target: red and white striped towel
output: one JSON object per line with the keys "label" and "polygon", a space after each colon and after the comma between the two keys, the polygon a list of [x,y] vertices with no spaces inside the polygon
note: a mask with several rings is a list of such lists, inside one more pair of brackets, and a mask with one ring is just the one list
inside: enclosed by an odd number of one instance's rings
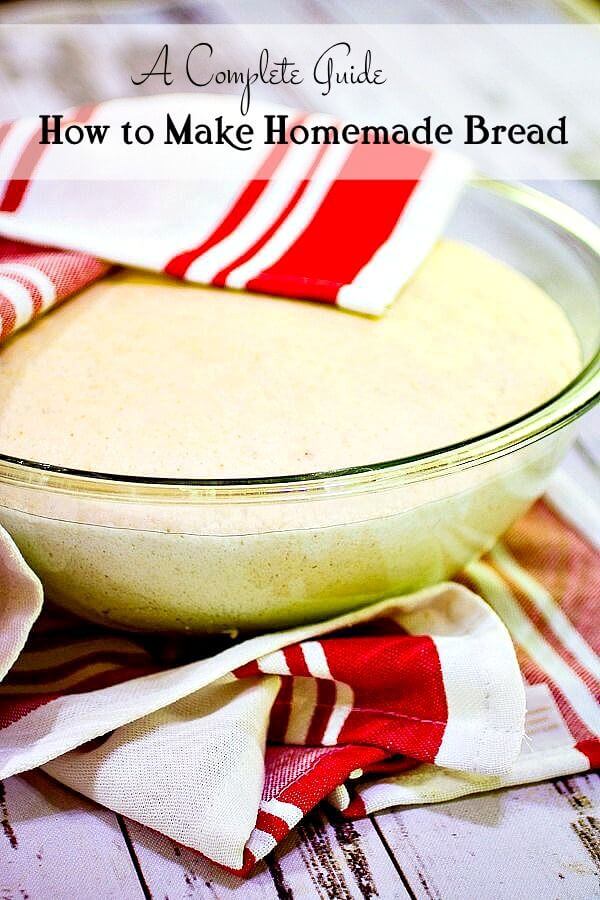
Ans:
{"label": "red and white striped towel", "polygon": [[[386,601],[328,622],[250,639],[224,648],[198,640],[166,648],[150,639],[126,637],[41,611],[43,590],[6,534],[0,537],[0,778],[39,766],[75,789],[192,847],[223,866],[245,874],[316,804],[325,798],[351,817],[399,803],[431,802],[504,785],[585,770],[599,761],[597,610],[600,593],[600,560],[590,543],[540,503],[485,560],[469,567],[462,584],[443,585],[415,595]],[[0,338],[107,270],[97,257],[163,270],[191,279],[324,300],[379,313],[431,244],[449,207],[448,180],[436,194],[431,159],[423,157],[424,177],[405,185],[388,208],[379,188],[340,176],[341,159],[313,149],[314,178],[307,178],[307,155],[292,153],[293,179],[274,177],[273,162],[211,180],[192,197],[187,189],[152,189],[152,183],[123,184],[70,180],[53,151],[39,155],[31,122],[0,128],[1,234],[72,248],[68,253],[0,239]],[[374,230],[355,233],[358,217],[350,214],[367,196],[376,212]],[[109,105],[82,115],[122,118],[125,109]],[[581,501],[573,494],[568,507],[575,517]],[[384,206],[388,231],[378,230]],[[152,98],[145,112],[157,111]]]}
{"label": "red and white striped towel", "polygon": [[[145,122],[162,136],[167,112],[180,124],[189,112],[194,122],[214,120],[216,114],[231,122],[240,119],[236,97],[191,94],[113,101],[69,111],[64,122],[112,125],[106,144],[40,146],[40,120],[20,120],[0,126],[0,235],[83,252],[104,260],[155,271],[199,283],[326,302],[371,315],[381,315],[436,241],[452,210],[470,169],[462,158],[420,147],[391,144],[265,144],[261,138],[265,114],[288,114],[290,123],[337,124],[329,117],[255,103],[247,121],[256,128],[257,138],[248,152],[212,146],[166,147],[159,141],[146,148],[126,147],[118,138],[122,121]],[[17,326],[36,310],[22,291],[7,282],[14,276],[6,260],[0,278],[1,303],[15,305]]]}
{"label": "red and white striped towel", "polygon": [[63,251],[6,239],[0,238],[0,342],[33,319],[64,300],[107,272],[111,267],[92,256],[74,251]]}
{"label": "red and white striped towel", "polygon": [[[600,762],[598,607],[600,600],[600,558],[596,547],[540,501],[486,558],[470,566],[458,582],[383,602],[324,623],[247,639],[227,646],[196,637],[165,645],[165,639],[122,636],[46,611],[36,622],[42,603],[40,586],[6,535],[0,535],[1,674],[8,670],[0,687],[0,778],[38,766],[72,788],[195,849],[218,864],[245,875],[318,803],[325,799],[351,818],[398,804],[440,801],[470,793],[587,770]],[[570,489],[566,494],[571,518],[577,518],[586,501]]]}

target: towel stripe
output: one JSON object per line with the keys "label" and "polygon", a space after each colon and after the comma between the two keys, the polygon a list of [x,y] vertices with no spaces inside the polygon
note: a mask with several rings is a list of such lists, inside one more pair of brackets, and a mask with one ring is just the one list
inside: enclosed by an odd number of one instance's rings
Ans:
{"label": "towel stripe", "polygon": [[[192,264],[210,249],[230,235],[249,214],[265,191],[289,149],[289,144],[276,144],[250,181],[223,218],[209,236],[194,248],[176,255],[166,265],[164,269],[165,273],[174,277],[184,278]],[[291,123],[290,128],[304,121],[304,117],[298,117]]]}
{"label": "towel stripe", "polygon": [[[31,182],[34,173],[48,146],[40,143],[41,129],[37,129],[24,147],[9,180],[0,204],[0,212],[14,212],[21,206]],[[79,107],[72,116],[63,120],[62,127],[77,123],[83,124],[89,121],[97,107],[90,104]]]}
{"label": "towel stripe", "polygon": [[[248,290],[335,302],[341,287],[351,282],[392,232],[418,182],[414,180],[375,180],[353,179],[354,174],[365,170],[366,163],[378,168],[380,155],[385,157],[380,163],[389,166],[389,159],[397,160],[399,174],[406,166],[406,147],[357,144],[329,189],[309,225],[277,262],[247,282]],[[429,159],[428,153],[418,153],[421,175]]]}

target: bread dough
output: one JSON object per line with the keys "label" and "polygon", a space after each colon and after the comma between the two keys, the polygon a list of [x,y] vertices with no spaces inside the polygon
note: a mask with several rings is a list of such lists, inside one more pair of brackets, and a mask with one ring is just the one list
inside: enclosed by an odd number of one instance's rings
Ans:
{"label": "bread dough", "polygon": [[422,453],[487,432],[532,410],[562,389],[581,368],[577,337],[560,307],[538,287],[518,273],[470,246],[443,240],[432,253],[383,318],[374,319],[347,313],[327,305],[190,286],[136,272],[121,272],[99,282],[25,329],[0,350],[0,452],[29,460],[84,470],[142,476],[232,478],[308,473],[374,463]]}

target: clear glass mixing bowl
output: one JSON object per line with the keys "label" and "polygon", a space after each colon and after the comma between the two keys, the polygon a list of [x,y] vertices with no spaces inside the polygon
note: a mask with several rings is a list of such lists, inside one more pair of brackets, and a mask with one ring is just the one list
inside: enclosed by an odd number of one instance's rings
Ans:
{"label": "clear glass mixing bowl", "polygon": [[0,455],[0,520],[43,581],[48,598],[92,620],[128,629],[220,631],[273,628],[324,617],[388,595],[409,591],[450,577],[466,563],[489,548],[499,536],[539,496],[573,438],[575,421],[597,401],[600,389],[600,231],[571,209],[531,189],[481,180],[468,187],[447,234],[484,249],[539,283],[564,309],[580,339],[583,357],[582,371],[558,396],[516,421],[466,442],[412,457],[345,470],[265,479],[211,480],[148,479],[69,470]]}

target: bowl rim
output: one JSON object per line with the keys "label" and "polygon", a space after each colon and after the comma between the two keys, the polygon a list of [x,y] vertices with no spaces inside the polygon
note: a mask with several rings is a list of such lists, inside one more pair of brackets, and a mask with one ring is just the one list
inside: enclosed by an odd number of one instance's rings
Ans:
{"label": "bowl rim", "polygon": [[[73,494],[82,494],[118,500],[196,502],[240,499],[306,499],[307,493],[374,490],[422,480],[484,463],[526,446],[570,424],[594,406],[600,399],[600,345],[593,357],[571,382],[547,401],[517,418],[486,432],[453,444],[396,459],[338,469],[308,473],[240,478],[188,478],[140,476],[88,471],[33,461],[0,453],[0,482]],[[515,182],[506,182],[480,177],[471,181],[470,185],[504,198],[540,216],[578,242],[600,262],[600,227],[564,203],[534,188]]]}

